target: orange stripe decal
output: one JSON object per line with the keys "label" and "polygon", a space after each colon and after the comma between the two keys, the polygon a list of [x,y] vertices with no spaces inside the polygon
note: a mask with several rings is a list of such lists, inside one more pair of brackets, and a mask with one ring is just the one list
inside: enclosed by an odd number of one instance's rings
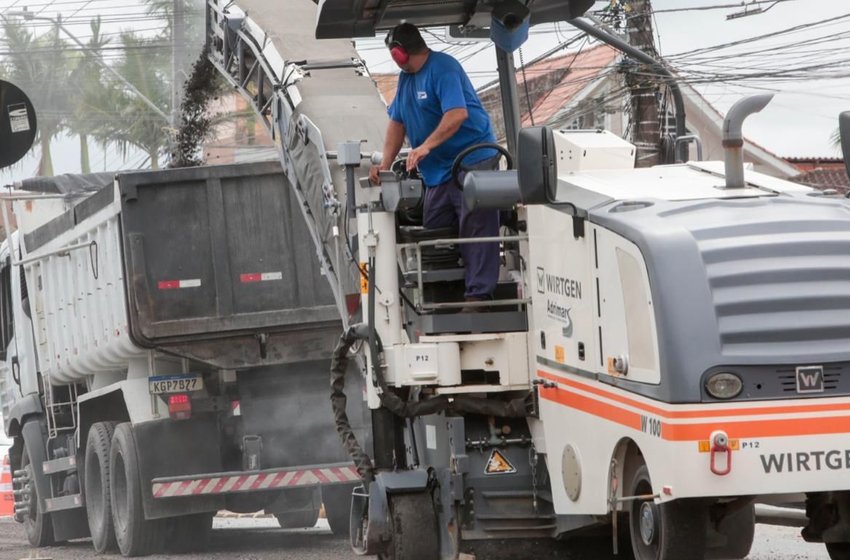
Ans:
{"label": "orange stripe decal", "polygon": [[731,416],[784,414],[795,413],[824,412],[841,412],[850,414],[850,402],[823,404],[809,404],[778,406],[735,408],[729,408],[706,410],[677,411],[664,409],[587,384],[574,381],[562,376],[539,370],[537,376],[560,384],[584,391],[666,418],[676,419],[695,418],[711,418]]}
{"label": "orange stripe decal", "polygon": [[[783,418],[759,420],[728,420],[682,424],[661,421],[661,438],[668,441],[697,441],[709,439],[712,432],[719,429],[725,430],[730,438],[740,439],[820,435],[850,433],[850,404],[830,405],[816,405],[740,409],[728,409],[722,411],[684,411],[677,413],[651,406],[629,398],[541,371],[539,376],[622,404],[637,408],[653,415],[665,418],[695,418],[702,417],[743,415],[833,411],[845,413],[837,416],[817,418]],[[540,388],[540,398],[637,430],[642,431],[642,414],[568,389],[558,388]]]}
{"label": "orange stripe decal", "polygon": [[565,390],[554,388],[541,388],[540,393],[541,398],[606,419],[630,428],[640,431],[641,427],[640,420],[640,414],[617,407],[613,405]]}
{"label": "orange stripe decal", "polygon": [[842,417],[778,419],[772,420],[730,422],[725,421],[713,424],[676,424],[662,423],[662,438],[671,441],[690,441],[704,439],[708,439],[714,430],[722,429],[732,438],[744,439],[836,434],[845,433],[850,433],[850,416]]}

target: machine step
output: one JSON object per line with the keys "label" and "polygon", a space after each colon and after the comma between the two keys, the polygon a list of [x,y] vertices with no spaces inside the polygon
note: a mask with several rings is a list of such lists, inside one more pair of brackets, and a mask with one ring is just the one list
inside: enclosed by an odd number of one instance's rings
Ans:
{"label": "machine step", "polygon": [[76,494],[72,495],[53,498],[44,499],[45,505],[45,512],[49,513],[79,508],[83,508],[84,502],[82,494]]}
{"label": "machine step", "polygon": [[49,475],[77,470],[76,456],[71,456],[45,461],[42,464],[43,473]]}

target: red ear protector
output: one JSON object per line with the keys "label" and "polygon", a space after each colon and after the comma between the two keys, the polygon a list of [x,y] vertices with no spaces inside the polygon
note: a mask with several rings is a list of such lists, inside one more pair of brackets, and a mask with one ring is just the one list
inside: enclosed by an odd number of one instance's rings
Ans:
{"label": "red ear protector", "polygon": [[402,43],[394,38],[394,33],[395,29],[390,31],[385,39],[385,43],[390,52],[392,58],[397,65],[401,66],[407,64],[410,58],[410,55]]}
{"label": "red ear protector", "polygon": [[410,56],[406,49],[398,41],[394,41],[389,44],[390,52],[392,58],[397,65],[401,66],[406,64],[409,62]]}

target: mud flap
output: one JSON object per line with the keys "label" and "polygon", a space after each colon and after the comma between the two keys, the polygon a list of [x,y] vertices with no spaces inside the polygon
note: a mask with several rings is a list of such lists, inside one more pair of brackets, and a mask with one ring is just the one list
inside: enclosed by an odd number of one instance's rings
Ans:
{"label": "mud flap", "polygon": [[[45,452],[45,435],[43,431],[43,419],[30,417],[24,424],[21,433],[30,458],[35,483],[40,501],[38,508],[44,508],[45,498],[53,496],[50,481],[40,465],[48,458]],[[60,542],[89,536],[89,529],[84,507],[69,510],[53,512],[47,515],[47,522],[52,523],[55,542]]]}
{"label": "mud flap", "polygon": [[391,532],[388,497],[390,494],[423,492],[428,490],[429,481],[428,474],[424,469],[407,471],[379,473],[373,482],[368,485],[368,491],[364,484],[354,489],[350,522],[350,537],[353,550],[359,555],[376,555],[384,551],[391,538]]}

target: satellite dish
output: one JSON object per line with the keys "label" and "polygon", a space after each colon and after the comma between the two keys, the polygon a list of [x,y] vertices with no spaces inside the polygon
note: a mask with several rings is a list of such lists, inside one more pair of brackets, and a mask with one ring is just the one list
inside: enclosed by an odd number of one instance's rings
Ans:
{"label": "satellite dish", "polygon": [[37,130],[37,123],[34,107],[24,92],[13,84],[0,80],[0,169],[13,165],[23,158],[33,145]]}

